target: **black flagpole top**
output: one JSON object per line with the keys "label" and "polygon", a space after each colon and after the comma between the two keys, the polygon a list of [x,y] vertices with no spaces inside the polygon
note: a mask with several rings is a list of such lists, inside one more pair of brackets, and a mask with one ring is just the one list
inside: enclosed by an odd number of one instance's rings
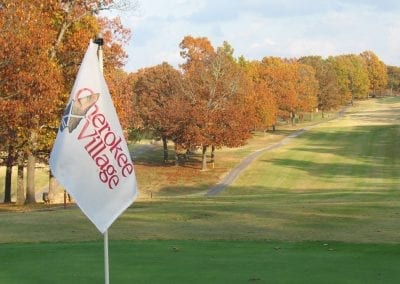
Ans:
{"label": "black flagpole top", "polygon": [[94,39],[94,43],[100,45],[98,46],[102,46],[104,43],[104,41],[102,33],[99,33],[97,37]]}

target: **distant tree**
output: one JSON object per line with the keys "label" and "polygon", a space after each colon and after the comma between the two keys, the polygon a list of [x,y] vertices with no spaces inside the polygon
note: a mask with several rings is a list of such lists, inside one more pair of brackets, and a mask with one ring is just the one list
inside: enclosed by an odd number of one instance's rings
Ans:
{"label": "distant tree", "polygon": [[142,69],[137,73],[137,80],[135,84],[134,91],[137,97],[137,108],[140,116],[143,122],[144,127],[152,131],[152,133],[161,138],[163,142],[164,154],[164,162],[168,162],[168,155],[167,140],[172,138],[171,135],[176,124],[174,112],[179,111],[180,105],[174,105],[181,91],[181,74],[170,65],[167,63],[163,63],[153,67]]}
{"label": "distant tree", "polygon": [[332,109],[336,109],[341,103],[339,94],[338,89],[337,76],[334,68],[331,62],[323,59],[319,56],[307,56],[299,59],[299,62],[310,65],[314,68],[315,72],[315,76],[318,81],[318,91],[317,95],[318,99],[318,109],[321,110],[322,116],[323,118],[325,112]]}
{"label": "distant tree", "polygon": [[341,104],[351,103],[356,99],[360,99],[367,98],[369,89],[369,84],[368,73],[367,68],[361,56],[357,55],[341,55],[333,57],[329,57],[328,60],[334,67],[337,76],[339,92],[341,96]]}
{"label": "distant tree", "polygon": [[243,144],[250,134],[250,126],[253,122],[246,112],[245,95],[243,89],[244,74],[232,56],[233,50],[228,43],[225,43],[215,51],[207,38],[194,38],[187,35],[180,44],[182,57],[187,61],[181,65],[184,72],[183,78],[184,94],[188,105],[192,107],[189,119],[182,136],[176,137],[176,141],[179,145],[183,145],[187,148],[194,146],[202,148],[203,158],[202,168],[207,169],[206,154],[208,146],[214,149],[222,146],[235,147]]}
{"label": "distant tree", "polygon": [[137,128],[139,119],[138,116],[137,106],[135,106],[135,102],[134,83],[136,79],[134,74],[130,74],[126,72],[121,68],[110,68],[110,66],[107,70],[105,75],[108,87],[110,91],[113,101],[115,107],[118,115],[119,120],[124,131],[127,131],[131,128]]}
{"label": "distant tree", "polygon": [[400,67],[394,66],[387,66],[388,78],[388,88],[390,88],[392,92],[400,92]]}
{"label": "distant tree", "polygon": [[263,66],[259,61],[248,62],[247,63],[243,57],[239,59],[239,63],[246,75],[245,87],[247,88],[247,101],[246,103],[250,109],[249,114],[254,118],[254,128],[266,130],[270,127],[275,127],[277,118],[278,110],[276,99],[269,87],[268,83],[263,75]]}
{"label": "distant tree", "polygon": [[186,72],[195,72],[197,67],[202,65],[205,66],[210,62],[211,58],[215,55],[215,51],[209,40],[205,37],[195,38],[191,36],[185,36],[179,45],[181,49],[180,54],[182,58],[187,61],[181,65],[182,69]]}
{"label": "distant tree", "polygon": [[357,55],[348,55],[351,64],[351,68],[349,73],[350,79],[350,83],[351,91],[353,95],[353,98],[359,99],[363,99],[368,98],[368,92],[370,88],[370,82],[368,76],[368,72],[367,67],[361,57]]}
{"label": "distant tree", "polygon": [[267,87],[274,96],[278,109],[278,116],[284,119],[293,121],[298,107],[298,90],[297,81],[298,77],[297,68],[292,62],[276,57],[264,57],[261,63],[262,67],[260,70],[261,79],[267,84]]}
{"label": "distant tree", "polygon": [[387,86],[388,80],[387,68],[385,64],[371,51],[363,51],[360,55],[364,61],[367,67],[369,81],[370,83],[370,92],[375,96],[378,92],[380,95],[384,91]]}
{"label": "distant tree", "polygon": [[319,83],[316,78],[315,71],[313,67],[305,64],[300,64],[295,62],[293,63],[297,68],[297,89],[298,97],[297,110],[296,108],[297,113],[304,113],[313,112],[316,107],[317,107],[318,103],[318,98],[317,96],[319,88]]}
{"label": "distant tree", "polygon": [[345,57],[341,56],[330,56],[328,59],[329,65],[330,63],[333,67],[335,71],[337,80],[337,85],[340,96],[340,104],[343,105],[352,102],[352,95],[350,87],[349,71],[348,70],[349,68],[345,59]]}

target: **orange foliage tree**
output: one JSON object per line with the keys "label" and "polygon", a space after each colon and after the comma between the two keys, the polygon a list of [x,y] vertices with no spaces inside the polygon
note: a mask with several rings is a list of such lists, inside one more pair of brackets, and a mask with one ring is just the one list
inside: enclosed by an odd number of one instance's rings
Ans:
{"label": "orange foliage tree", "polygon": [[235,147],[243,144],[250,135],[250,129],[253,124],[245,103],[245,93],[243,88],[244,74],[232,55],[233,51],[229,44],[225,43],[215,51],[207,38],[194,38],[187,35],[180,44],[182,57],[187,60],[182,66],[184,73],[183,77],[184,95],[188,103],[192,108],[190,113],[191,119],[185,126],[185,135],[176,138],[176,142],[187,147],[202,147],[202,170],[206,169],[206,151],[209,146],[213,149],[224,146]]}
{"label": "orange foliage tree", "polygon": [[363,51],[360,55],[364,61],[366,66],[367,66],[368,76],[370,84],[370,91],[374,96],[378,93],[382,93],[387,86],[388,80],[388,74],[386,65],[380,60],[376,54],[371,51]]}
{"label": "orange foliage tree", "polygon": [[313,112],[317,106],[318,102],[317,95],[319,86],[318,81],[315,76],[315,71],[313,67],[304,64],[300,64],[296,62],[297,63],[293,63],[297,69],[297,84],[298,102],[296,112],[301,115],[305,112]]}
{"label": "orange foliage tree", "polygon": [[[35,202],[34,181],[35,155],[48,153],[55,136],[60,114],[64,106],[77,69],[90,38],[94,37],[102,27],[105,32],[105,37],[113,38],[113,43],[106,46],[112,55],[107,58],[106,62],[110,62],[110,66],[122,67],[122,59],[126,57],[122,50],[120,41],[128,33],[122,29],[118,21],[110,21],[98,22],[94,13],[111,7],[117,2],[121,3],[125,1],[67,1],[49,0],[15,1],[5,0],[1,2],[0,15],[0,27],[3,31],[0,35],[0,78],[8,78],[0,81],[0,92],[1,130],[4,142],[3,146],[9,153],[8,164],[11,168],[17,155],[28,155],[28,163],[27,202]],[[24,199],[23,191],[17,190],[17,203]],[[10,201],[10,188],[6,188],[6,202]],[[21,168],[24,164],[21,157]],[[117,39],[116,35],[123,36]]]}
{"label": "orange foliage tree", "polygon": [[300,58],[299,63],[306,64],[312,66],[316,72],[315,76],[318,81],[318,90],[317,94],[318,100],[318,109],[321,110],[322,116],[323,118],[325,112],[332,109],[336,109],[341,103],[341,98],[339,94],[338,87],[337,76],[334,67],[330,61],[322,59],[320,56],[309,56]]}
{"label": "orange foliage tree", "polygon": [[[53,117],[54,109],[57,104],[58,96],[63,87],[63,83],[60,68],[55,61],[48,56],[50,50],[54,41],[55,34],[51,29],[54,6],[50,5],[45,5],[40,0],[28,1],[23,0],[18,2],[12,1],[3,1],[3,5],[0,11],[2,20],[1,25],[2,32],[0,36],[0,78],[4,78],[0,85],[0,109],[8,143],[9,155],[13,155],[26,153],[32,157],[32,153],[38,151],[46,145],[48,136],[48,123]],[[27,200],[34,203],[34,197],[28,186]],[[6,202],[10,202],[10,188],[6,188]],[[28,175],[28,179],[34,176]]]}
{"label": "orange foliage tree", "polygon": [[162,139],[163,143],[164,163],[168,162],[168,156],[167,139],[174,139],[174,132],[175,126],[178,122],[176,112],[179,112],[182,106],[179,99],[181,88],[181,74],[167,63],[165,63],[152,67],[142,69],[138,72],[135,87],[135,92],[138,112],[143,124],[143,126],[146,130],[150,130],[155,137]]}
{"label": "orange foliage tree", "polygon": [[286,120],[290,118],[294,121],[294,116],[298,105],[297,80],[297,71],[295,67],[291,62],[275,57],[265,57],[262,61],[260,71],[259,71],[261,79],[266,83],[267,87],[273,95],[278,107],[278,116]]}
{"label": "orange foliage tree", "polygon": [[275,129],[278,111],[276,100],[272,92],[268,87],[268,83],[262,75],[263,66],[258,61],[248,62],[241,56],[239,63],[245,72],[246,74],[246,79],[245,83],[246,91],[248,95],[246,105],[251,108],[250,112],[254,121],[254,129],[261,129],[266,130],[271,126]]}

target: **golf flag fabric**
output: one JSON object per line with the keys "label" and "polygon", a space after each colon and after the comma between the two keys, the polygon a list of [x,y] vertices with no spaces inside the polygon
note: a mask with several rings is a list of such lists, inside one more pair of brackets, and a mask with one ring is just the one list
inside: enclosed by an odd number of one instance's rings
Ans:
{"label": "golf flag fabric", "polygon": [[50,157],[50,167],[54,176],[65,188],[88,218],[93,222],[100,232],[104,233],[115,220],[137,198],[137,185],[132,161],[109,91],[99,65],[97,54],[98,45],[91,42],[84,57],[66,107]]}

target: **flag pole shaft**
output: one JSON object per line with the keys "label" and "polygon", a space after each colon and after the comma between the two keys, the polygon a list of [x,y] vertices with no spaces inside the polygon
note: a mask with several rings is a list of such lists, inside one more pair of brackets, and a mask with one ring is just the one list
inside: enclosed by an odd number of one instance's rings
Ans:
{"label": "flag pole shaft", "polygon": [[104,234],[104,262],[105,280],[105,284],[109,284],[109,264],[108,247],[108,230],[106,230]]}
{"label": "flag pole shaft", "polygon": [[[105,280],[105,284],[109,284],[109,265],[108,246],[108,228],[104,233],[104,264]],[[102,74],[103,72],[103,52],[102,48],[103,42],[102,34],[99,34],[97,39],[95,40],[98,45],[98,54],[99,66]]]}

